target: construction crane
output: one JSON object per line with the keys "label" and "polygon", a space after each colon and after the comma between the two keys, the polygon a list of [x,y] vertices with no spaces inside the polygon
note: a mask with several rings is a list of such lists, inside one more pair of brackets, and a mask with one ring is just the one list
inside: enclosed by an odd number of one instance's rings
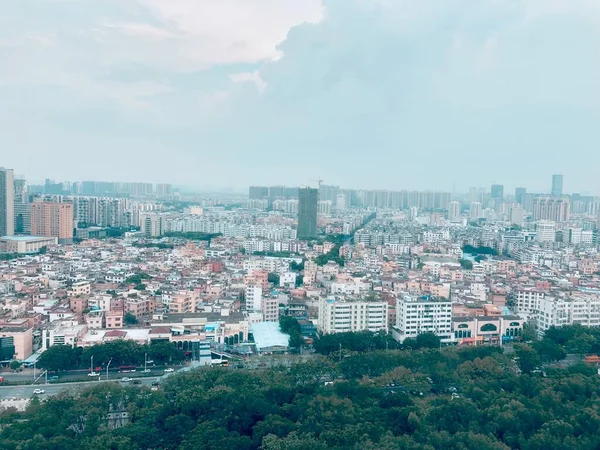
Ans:
{"label": "construction crane", "polygon": [[320,190],[321,186],[321,185],[324,180],[320,177],[318,178],[320,179],[314,179],[308,180],[312,182],[316,182],[318,183],[318,187]]}

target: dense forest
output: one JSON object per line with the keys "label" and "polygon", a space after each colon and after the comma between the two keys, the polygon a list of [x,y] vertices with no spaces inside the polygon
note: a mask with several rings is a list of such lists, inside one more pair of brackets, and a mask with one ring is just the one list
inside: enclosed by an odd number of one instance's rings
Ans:
{"label": "dense forest", "polygon": [[[574,342],[584,340],[587,349],[595,349],[600,344],[598,331],[572,327],[548,332],[544,340],[505,349],[497,347],[445,348],[380,349],[381,343],[363,351],[335,352],[333,342],[321,348],[323,354],[288,367],[276,367],[253,371],[231,368],[201,369],[169,377],[156,392],[144,387],[104,383],[75,395],[62,394],[41,402],[34,399],[26,413],[4,412],[0,417],[1,448],[13,450],[182,449],[226,450],[233,449],[295,450],[346,449],[494,449],[555,450],[600,448],[600,387],[596,367],[579,363],[563,368],[548,362],[541,371],[536,364],[561,358],[566,350],[582,350]],[[127,423],[119,427],[109,420],[108,414],[115,411],[128,413]],[[343,343],[363,342],[346,336]]]}

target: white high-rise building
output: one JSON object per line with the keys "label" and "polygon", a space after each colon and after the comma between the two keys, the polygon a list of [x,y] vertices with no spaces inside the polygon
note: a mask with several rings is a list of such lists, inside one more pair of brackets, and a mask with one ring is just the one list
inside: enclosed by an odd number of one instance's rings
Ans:
{"label": "white high-rise building", "polygon": [[482,204],[479,202],[472,202],[470,205],[470,218],[476,220],[482,217],[483,217],[482,208]]}
{"label": "white high-rise building", "polygon": [[387,332],[388,328],[387,321],[388,304],[384,301],[373,301],[347,300],[341,297],[329,297],[327,298],[322,298],[319,304],[318,325],[320,331],[325,334],[341,332],[360,331],[368,330],[375,332],[382,330]]}
{"label": "white high-rise building", "polygon": [[346,198],[344,194],[340,193],[341,194],[337,194],[336,199],[336,210],[338,211],[342,211],[346,210]]}
{"label": "white high-rise building", "polygon": [[0,236],[10,236],[14,235],[14,227],[15,223],[14,212],[14,174],[12,169],[0,168]]}
{"label": "white high-rise building", "polygon": [[252,282],[247,284],[245,288],[246,311],[260,311],[263,305],[262,300],[262,296],[263,292],[262,285],[259,283]]}
{"label": "white high-rise building", "polygon": [[397,300],[396,317],[396,326],[392,332],[394,338],[401,342],[408,338],[416,338],[419,334],[428,333],[432,333],[439,337],[442,342],[450,342],[453,338],[451,329],[452,311],[452,302],[443,298],[437,298],[429,296],[418,296],[405,293],[400,295]]}
{"label": "white high-rise building", "polygon": [[448,206],[448,218],[450,222],[459,222],[461,218],[461,206],[459,202],[455,201],[451,201]]}
{"label": "white high-rise building", "polygon": [[540,300],[536,317],[536,325],[540,336],[549,328],[553,326],[560,326],[577,324],[588,327],[596,327],[600,326],[600,296],[596,295],[576,294],[570,297],[558,298],[546,297]]}
{"label": "white high-rise building", "polygon": [[165,226],[163,216],[159,214],[153,213],[141,213],[139,216],[141,231],[144,234],[149,237],[157,237],[162,236]]}
{"label": "white high-rise building", "polygon": [[517,205],[513,205],[510,210],[510,218],[511,224],[519,226],[523,226],[524,212],[523,208],[521,206]]}
{"label": "white high-rise building", "polygon": [[540,221],[536,223],[537,237],[537,241],[542,242],[555,242],[556,228],[556,223],[552,221]]}
{"label": "white high-rise building", "polygon": [[531,289],[521,289],[514,292],[516,299],[516,313],[521,317],[527,320],[534,316],[539,309],[540,302],[544,299],[546,295],[544,292]]}

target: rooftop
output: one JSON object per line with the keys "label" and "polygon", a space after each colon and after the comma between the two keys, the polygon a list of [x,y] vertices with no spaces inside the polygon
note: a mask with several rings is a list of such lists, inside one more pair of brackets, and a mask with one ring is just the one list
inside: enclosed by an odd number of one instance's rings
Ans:
{"label": "rooftop", "polygon": [[54,239],[53,237],[39,236],[32,236],[21,235],[17,236],[4,236],[0,237],[1,240],[16,241],[22,241],[41,240],[50,240]]}
{"label": "rooftop", "polygon": [[253,335],[256,346],[259,351],[266,348],[275,347],[288,347],[289,341],[289,335],[282,333],[279,328],[279,324],[276,322],[259,322],[251,325],[251,331]]}

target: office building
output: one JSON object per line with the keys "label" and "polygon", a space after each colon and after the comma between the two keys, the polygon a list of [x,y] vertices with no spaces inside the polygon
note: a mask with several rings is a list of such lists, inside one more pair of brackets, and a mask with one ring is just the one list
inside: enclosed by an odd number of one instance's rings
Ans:
{"label": "office building", "polygon": [[319,305],[318,322],[318,328],[322,333],[327,334],[342,332],[370,331],[375,332],[382,330],[387,332],[388,328],[387,314],[388,316],[388,303],[385,301],[368,301],[345,299],[341,297],[330,297],[326,298],[321,298]]}
{"label": "office building", "polygon": [[504,189],[503,185],[501,185],[495,184],[491,186],[491,190],[490,197],[493,199],[498,200],[502,200],[504,197]]}
{"label": "office building", "polygon": [[402,342],[407,338],[416,338],[419,334],[426,333],[432,333],[439,337],[442,342],[451,342],[453,337],[451,329],[452,319],[452,302],[442,297],[435,297],[427,295],[423,296],[415,295],[407,293],[403,293],[397,298],[396,313],[396,327],[392,330],[392,334],[397,341]]}
{"label": "office building", "polygon": [[551,196],[554,197],[561,197],[563,194],[563,175],[559,174],[554,174],[552,177],[552,181]]}
{"label": "office building", "polygon": [[479,202],[472,202],[470,205],[470,218],[474,220],[476,220],[482,217],[482,204]]}
{"label": "office building", "polygon": [[26,182],[26,180],[22,178],[15,178],[14,183],[14,234],[30,234],[31,230],[30,223],[31,211],[29,201],[29,197]]}
{"label": "office building", "polygon": [[461,206],[459,202],[455,201],[450,201],[448,207],[448,218],[450,222],[457,222],[461,220]]}
{"label": "office building", "polygon": [[10,236],[14,234],[14,174],[12,169],[0,168],[0,236]]}
{"label": "office building", "polygon": [[299,201],[298,206],[298,239],[311,239],[317,237],[317,222],[318,190],[309,187],[305,187],[298,190]]}
{"label": "office building", "polygon": [[61,242],[67,242],[73,239],[73,205],[69,203],[38,202],[31,204],[31,231],[32,235],[39,236],[56,237]]}
{"label": "office building", "polygon": [[524,204],[526,192],[526,188],[521,187],[517,187],[516,189],[515,187],[515,202],[521,205],[523,205]]}

